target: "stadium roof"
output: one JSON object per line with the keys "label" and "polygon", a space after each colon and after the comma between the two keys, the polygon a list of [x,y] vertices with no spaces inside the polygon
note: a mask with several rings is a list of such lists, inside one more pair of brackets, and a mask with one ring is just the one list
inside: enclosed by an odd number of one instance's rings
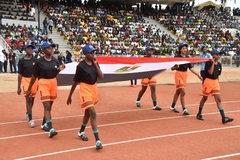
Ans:
{"label": "stadium roof", "polygon": [[149,2],[155,4],[153,3],[159,4],[157,3],[161,4],[165,4],[178,3],[183,3],[188,1],[189,2],[194,1],[192,0],[140,0],[143,2]]}
{"label": "stadium roof", "polygon": [[148,2],[152,4],[164,4],[179,3],[183,3],[188,1],[189,2],[194,1],[192,0],[109,0],[111,1],[130,2],[137,3],[144,2]]}

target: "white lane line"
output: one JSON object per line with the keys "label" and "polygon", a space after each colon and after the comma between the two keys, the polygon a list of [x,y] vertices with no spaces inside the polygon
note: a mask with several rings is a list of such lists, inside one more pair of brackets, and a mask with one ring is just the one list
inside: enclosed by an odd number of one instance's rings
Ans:
{"label": "white lane line", "polygon": [[[182,115],[180,116],[169,117],[159,118],[149,119],[139,120],[123,122],[112,123],[106,124],[98,125],[98,127],[104,127],[111,126],[122,125],[136,123],[147,122],[152,121],[165,120],[174,119],[183,118],[186,116],[182,116]],[[47,132],[39,132],[37,133],[25,134],[13,136],[3,137],[0,138],[0,140],[3,140],[16,138],[32,136],[44,134],[49,133]],[[58,132],[63,132],[75,130],[79,130],[79,128],[70,128],[68,129],[58,130]],[[219,114],[219,112],[213,112],[209,113],[205,113],[204,115],[210,115]],[[233,111],[228,111],[224,113],[236,113],[240,112],[240,110],[235,110]],[[194,117],[197,115],[190,115],[187,117]],[[89,128],[91,128],[91,126],[86,127]]]}
{"label": "white lane line", "polygon": [[219,156],[209,158],[201,159],[204,160],[213,160],[227,158],[236,156],[240,156],[240,152],[238,153],[230,154]]}
{"label": "white lane line", "polygon": [[[133,112],[139,111],[152,110],[151,108],[143,108],[143,109],[135,107],[138,109],[126,110],[113,111],[109,112],[101,112],[97,113],[98,115],[113,114],[118,113]],[[84,114],[79,114],[77,115],[65,116],[57,117],[53,118],[53,120],[58,119],[73,118],[78,117],[82,117],[83,115]],[[5,125],[19,123],[26,123],[26,121],[14,121],[10,122],[4,122],[0,123],[0,125]],[[240,100],[235,100],[237,101],[228,101],[222,102],[223,104],[232,103],[240,103]],[[188,107],[192,107],[197,105],[197,106],[200,104],[190,104],[186,106]],[[205,105],[209,105],[216,104],[215,102],[208,102],[210,103],[205,103]],[[42,119],[34,119],[34,121],[42,121]],[[168,109],[170,107],[168,106],[166,107],[161,107],[164,108]],[[176,106],[179,107],[181,106]]]}
{"label": "white lane line", "polygon": [[[191,131],[185,132],[181,132],[172,134],[168,134],[156,136],[154,136],[142,138],[128,140],[115,142],[103,144],[104,148],[106,146],[110,146],[122,144],[136,142],[150,140],[154,139],[158,139],[162,138],[171,137],[185,135],[200,133],[207,132],[223,130],[229,129],[238,128],[240,127],[240,125],[235,125],[237,126],[231,126],[225,127],[215,128],[200,130]],[[64,153],[68,153],[70,152],[83,150],[95,148],[95,146],[88,146],[86,147],[77,148],[66,150],[65,150],[54,152],[42,154],[26,157],[15,159],[18,160],[24,160],[36,158],[43,157],[60,154]]]}

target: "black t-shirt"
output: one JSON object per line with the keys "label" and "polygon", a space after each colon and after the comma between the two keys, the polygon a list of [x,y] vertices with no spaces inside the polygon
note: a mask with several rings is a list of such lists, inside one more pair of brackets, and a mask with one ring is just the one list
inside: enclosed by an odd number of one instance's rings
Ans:
{"label": "black t-shirt", "polygon": [[206,61],[205,70],[205,74],[206,78],[213,79],[218,79],[219,75],[221,75],[222,70],[222,66],[221,63],[218,62],[218,63],[214,65],[214,69],[212,75],[209,74],[208,70],[210,69],[213,62],[209,61],[207,63]]}
{"label": "black t-shirt", "polygon": [[52,57],[52,60],[50,61],[45,60],[45,58],[44,57],[40,57],[40,58],[36,60],[34,67],[33,74],[34,76],[39,78],[40,79],[42,78],[47,79],[51,79],[56,77],[58,73],[59,65],[60,67],[59,62],[56,58]]}
{"label": "black t-shirt", "polygon": [[37,58],[33,57],[30,59],[25,59],[23,58],[19,60],[18,65],[18,73],[22,75],[24,77],[32,77],[34,65],[35,61],[36,63],[36,59]]}
{"label": "black t-shirt", "polygon": [[77,66],[75,75],[73,81],[76,82],[83,82],[89,84],[95,84],[97,80],[97,76],[98,77],[96,69],[94,65],[92,64],[93,65],[88,65],[85,60],[84,60],[80,62]]}
{"label": "black t-shirt", "polygon": [[[189,69],[193,68],[193,65],[190,63],[186,63],[188,64],[182,64],[178,66],[180,67],[175,70],[179,71],[183,71],[184,72],[188,70]],[[184,57],[180,56],[182,55],[178,55],[174,57],[179,58],[181,57],[182,58],[190,58],[188,56]]]}

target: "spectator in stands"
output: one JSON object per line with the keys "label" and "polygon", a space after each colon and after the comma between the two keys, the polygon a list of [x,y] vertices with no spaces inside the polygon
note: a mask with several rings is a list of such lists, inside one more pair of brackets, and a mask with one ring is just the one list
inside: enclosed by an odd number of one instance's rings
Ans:
{"label": "spectator in stands", "polygon": [[48,28],[51,34],[52,34],[53,21],[51,16],[50,19],[48,21]]}
{"label": "spectator in stands", "polygon": [[7,53],[5,49],[3,49],[2,52],[4,55],[4,65],[3,63],[4,67],[4,73],[7,73],[8,57],[10,55]]}
{"label": "spectator in stands", "polygon": [[43,34],[49,35],[48,34],[48,24],[47,17],[45,17],[45,19],[43,21]]}
{"label": "spectator in stands", "polygon": [[67,63],[66,62],[65,56],[64,56],[62,52],[61,52],[59,56],[58,57],[58,58],[60,65],[63,64]]}
{"label": "spectator in stands", "polygon": [[4,56],[3,52],[0,52],[0,73],[3,73],[3,66],[4,60]]}
{"label": "spectator in stands", "polygon": [[11,73],[17,73],[16,68],[16,53],[12,51],[14,50],[10,49],[9,52],[9,59],[10,69]]}
{"label": "spectator in stands", "polygon": [[35,14],[35,8],[32,6],[31,5],[30,12],[30,16],[32,16],[32,18]]}
{"label": "spectator in stands", "polygon": [[66,63],[71,63],[72,61],[72,55],[67,49],[66,51]]}
{"label": "spectator in stands", "polygon": [[[131,82],[130,87],[136,87],[137,83],[137,79],[132,79],[131,81],[130,79],[130,84]],[[129,57],[133,58],[137,57],[135,53],[137,52],[133,49],[131,51],[131,56]]]}
{"label": "spectator in stands", "polygon": [[[200,74],[202,78],[202,84],[203,84],[206,77],[205,74],[205,66],[206,62],[202,62],[200,68]],[[205,46],[203,46],[201,47],[202,55],[201,53],[200,58],[210,58],[211,59],[212,58],[211,54],[207,53],[207,50]]]}
{"label": "spectator in stands", "polygon": [[54,52],[53,58],[54,56],[57,60],[60,54],[60,51],[57,49],[55,49]]}

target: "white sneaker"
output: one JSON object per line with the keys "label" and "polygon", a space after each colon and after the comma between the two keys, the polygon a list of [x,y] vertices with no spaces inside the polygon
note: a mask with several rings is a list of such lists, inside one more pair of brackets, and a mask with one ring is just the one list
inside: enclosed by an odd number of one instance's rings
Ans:
{"label": "white sneaker", "polygon": [[31,128],[35,127],[35,125],[34,120],[31,120],[27,123],[29,123],[29,127]]}
{"label": "white sneaker", "polygon": [[136,105],[137,107],[141,107],[141,105],[140,101],[136,101]]}

